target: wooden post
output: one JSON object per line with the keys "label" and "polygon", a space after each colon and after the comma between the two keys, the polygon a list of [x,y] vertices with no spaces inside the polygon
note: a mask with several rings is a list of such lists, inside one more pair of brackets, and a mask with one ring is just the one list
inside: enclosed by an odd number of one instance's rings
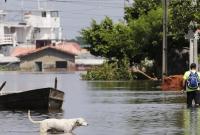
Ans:
{"label": "wooden post", "polygon": [[57,76],[55,79],[54,88],[57,89]]}
{"label": "wooden post", "polygon": [[188,40],[190,41],[190,42],[189,49],[190,49],[189,52],[189,65],[191,65],[191,63],[194,63],[194,39],[192,38]]}
{"label": "wooden post", "polygon": [[2,85],[0,87],[0,92],[2,90],[6,83],[6,81],[4,81]]}

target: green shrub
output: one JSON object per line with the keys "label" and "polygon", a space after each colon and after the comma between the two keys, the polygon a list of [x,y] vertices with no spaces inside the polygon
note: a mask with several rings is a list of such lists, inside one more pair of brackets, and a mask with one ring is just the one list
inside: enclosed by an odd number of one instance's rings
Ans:
{"label": "green shrub", "polygon": [[127,59],[123,59],[123,60],[116,62],[106,62],[102,65],[98,67],[93,67],[92,69],[88,70],[86,74],[82,75],[82,79],[87,80],[131,80],[133,78],[130,70],[129,69],[129,63]]}

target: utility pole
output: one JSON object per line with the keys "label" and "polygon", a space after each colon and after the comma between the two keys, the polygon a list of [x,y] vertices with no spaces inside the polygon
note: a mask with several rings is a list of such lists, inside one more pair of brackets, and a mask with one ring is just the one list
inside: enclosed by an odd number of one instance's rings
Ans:
{"label": "utility pole", "polygon": [[189,29],[188,33],[185,35],[185,39],[188,39],[190,43],[189,48],[189,63],[188,67],[189,67],[191,63],[196,63],[197,67],[198,70],[198,42],[199,38],[198,33],[200,32],[196,31],[193,31],[190,27],[195,27],[196,22],[195,24],[192,20],[189,25]]}
{"label": "utility pole", "polygon": [[24,2],[25,1],[21,0],[21,20],[23,23],[24,15]]}
{"label": "utility pole", "polygon": [[37,0],[37,4],[39,10],[40,8],[40,0]]}
{"label": "utility pole", "polygon": [[168,22],[167,24],[168,20],[168,12],[167,14],[168,10],[168,4],[167,0],[163,0],[163,41],[162,56],[162,80],[164,80],[164,76],[168,75],[167,74],[167,34],[168,30],[167,26]]}
{"label": "utility pole", "polygon": [[126,7],[130,7],[131,5],[131,4],[130,0],[123,0],[123,2],[124,14],[125,16],[125,9]]}

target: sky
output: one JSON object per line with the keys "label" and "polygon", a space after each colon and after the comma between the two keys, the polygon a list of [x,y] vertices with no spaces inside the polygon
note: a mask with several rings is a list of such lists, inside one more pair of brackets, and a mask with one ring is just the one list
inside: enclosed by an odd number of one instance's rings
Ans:
{"label": "sky", "polygon": [[[63,38],[66,39],[74,39],[75,37],[80,35],[79,31],[80,32],[82,28],[84,28],[89,27],[92,19],[94,19],[98,22],[100,22],[106,16],[108,16],[113,19],[114,23],[120,20],[123,20],[124,10],[124,4],[125,0],[48,0],[46,3],[46,0],[40,0],[40,7],[41,7],[49,9],[55,9],[59,11],[60,11],[61,23],[62,28],[63,26]],[[38,7],[38,0],[7,0],[6,4],[3,0],[0,3],[0,9],[14,10],[29,9],[37,9]],[[18,17],[15,15],[11,17],[13,21],[14,20]]]}

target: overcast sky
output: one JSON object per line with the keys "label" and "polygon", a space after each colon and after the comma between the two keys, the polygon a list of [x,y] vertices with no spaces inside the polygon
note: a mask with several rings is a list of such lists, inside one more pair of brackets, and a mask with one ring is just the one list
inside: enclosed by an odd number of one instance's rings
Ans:
{"label": "overcast sky", "polygon": [[[110,17],[116,22],[123,19],[124,9],[124,1],[122,0],[57,0],[57,2],[54,1],[56,0],[50,0],[47,2],[43,2],[46,0],[40,0],[40,6],[43,7],[48,7],[48,9],[55,9],[60,11],[61,20],[61,24],[63,28],[63,37],[66,39],[70,39],[74,38],[79,35],[79,31],[83,28],[90,26],[91,20],[92,19],[94,19],[98,21],[102,20],[105,16],[109,16]],[[6,9],[19,10],[23,8],[24,9],[36,9],[38,4],[37,5],[37,0],[7,0],[6,4],[3,0],[1,0],[0,5],[0,9]],[[14,16],[12,18],[13,20],[17,18],[18,17]]]}

